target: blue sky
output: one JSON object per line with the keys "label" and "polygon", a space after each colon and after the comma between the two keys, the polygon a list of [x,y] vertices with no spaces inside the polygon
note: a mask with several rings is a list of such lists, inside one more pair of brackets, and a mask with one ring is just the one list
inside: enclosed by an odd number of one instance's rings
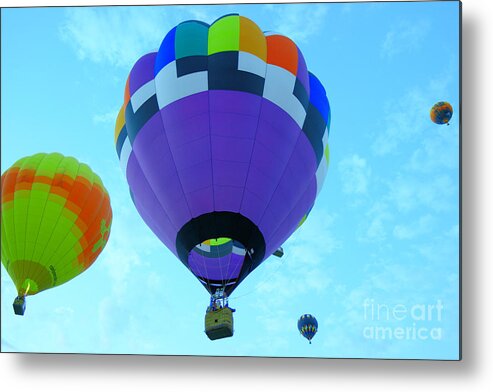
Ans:
{"label": "blue sky", "polygon": [[[1,157],[2,173],[17,159],[40,151],[59,151],[89,164],[101,177],[111,196],[114,217],[110,241],[96,263],[88,271],[64,285],[29,298],[25,317],[18,317],[11,312],[15,289],[3,266],[1,280],[2,351],[321,357],[417,358],[450,359],[458,358],[459,210],[459,103],[458,2],[427,2],[419,3],[384,3],[68,8],[2,9]],[[203,319],[209,296],[202,286],[147,228],[133,206],[113,144],[114,121],[123,98],[123,89],[129,70],[139,56],[158,48],[167,31],[183,20],[198,19],[210,23],[223,14],[237,12],[254,20],[262,29],[286,34],[300,46],[309,68],[325,85],[333,114],[330,134],[331,162],[324,187],[307,222],[285,244],[285,258],[271,258],[249,276],[232,295],[231,304],[235,309],[235,337],[211,342],[203,332]],[[456,109],[450,126],[438,126],[429,121],[429,108],[437,101],[446,100]],[[314,313],[320,324],[312,345],[298,335],[296,320],[303,313]],[[392,334],[378,338],[379,327]]]}

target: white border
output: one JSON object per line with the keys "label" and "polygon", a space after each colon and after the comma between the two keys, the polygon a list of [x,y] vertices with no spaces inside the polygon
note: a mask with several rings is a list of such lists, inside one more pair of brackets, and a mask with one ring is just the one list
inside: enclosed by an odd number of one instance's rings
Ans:
{"label": "white border", "polygon": [[[493,127],[491,118],[493,54],[492,47],[493,37],[492,0],[463,0],[462,186],[463,336],[463,360],[458,362],[347,360],[184,357],[49,355],[0,354],[0,387],[3,391],[18,390],[53,391],[163,391],[190,391],[214,389],[225,389],[235,391],[400,391],[489,391],[493,382],[492,362],[493,310],[493,256],[492,251],[493,185]],[[102,1],[32,1],[0,0],[0,6],[67,5],[102,5]],[[136,1],[108,1],[103,4],[136,4]],[[162,4],[163,1],[146,0],[145,4]],[[181,4],[198,2],[181,0]],[[227,1],[215,0],[215,4]]]}

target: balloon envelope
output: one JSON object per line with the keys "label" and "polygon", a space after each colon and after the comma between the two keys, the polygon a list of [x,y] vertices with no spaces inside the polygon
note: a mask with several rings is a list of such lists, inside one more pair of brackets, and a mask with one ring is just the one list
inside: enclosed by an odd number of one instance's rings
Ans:
{"label": "balloon envelope", "polygon": [[330,110],[324,87],[316,77],[308,71],[303,55],[294,42],[282,35],[263,33],[253,21],[238,15],[225,15],[210,25],[197,21],[183,22],[168,32],[157,53],[150,53],[137,60],[127,80],[123,105],[117,119],[115,130],[115,143],[121,166],[128,182],[133,202],[143,219],[164,244],[179,258],[211,293],[222,287],[229,295],[247,275],[282,245],[304,220],[313,206],[325,178],[329,160],[328,138],[330,119]]}
{"label": "balloon envelope", "polygon": [[298,329],[302,336],[304,337],[311,342],[311,341],[317,332],[318,330],[318,323],[315,317],[309,314],[303,314],[298,321]]}
{"label": "balloon envelope", "polygon": [[448,124],[453,114],[453,109],[451,105],[447,102],[442,101],[437,103],[431,108],[430,113],[430,117],[433,122],[440,125],[444,124]]}
{"label": "balloon envelope", "polygon": [[17,160],[1,177],[2,203],[1,230],[1,250],[2,262],[17,288],[19,296],[32,295],[44,290],[63,284],[84,271],[94,262],[103,249],[109,237],[112,215],[109,196],[100,179],[88,166],[71,157],[66,157],[57,153],[47,154],[41,153]]}

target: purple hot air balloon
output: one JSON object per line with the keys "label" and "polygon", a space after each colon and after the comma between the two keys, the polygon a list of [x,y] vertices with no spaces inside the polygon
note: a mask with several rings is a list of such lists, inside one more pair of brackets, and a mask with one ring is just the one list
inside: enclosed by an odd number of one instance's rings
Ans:
{"label": "purple hot air balloon", "polygon": [[116,149],[136,208],[146,223],[160,239],[200,281],[212,295],[229,296],[242,280],[268,257],[278,250],[303,221],[313,206],[326,174],[329,158],[328,142],[330,110],[325,90],[319,80],[309,72],[302,54],[294,42],[282,35],[263,33],[253,21],[238,15],[225,15],[210,25],[197,21],[186,21],[173,28],[165,37],[157,53],[149,53],[138,60],[131,71],[126,84],[124,102],[117,119],[115,134]]}

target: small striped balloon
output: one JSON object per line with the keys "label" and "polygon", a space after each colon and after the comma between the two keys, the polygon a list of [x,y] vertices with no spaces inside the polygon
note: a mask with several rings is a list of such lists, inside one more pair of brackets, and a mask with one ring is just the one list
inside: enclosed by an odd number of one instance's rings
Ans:
{"label": "small striped balloon", "polygon": [[298,321],[298,329],[301,335],[306,338],[311,345],[311,341],[317,332],[318,330],[318,323],[316,319],[313,315],[309,314],[303,314]]}
{"label": "small striped balloon", "polygon": [[58,153],[40,153],[35,155],[23,158],[14,163],[1,177],[2,214],[1,219],[1,255],[2,263],[16,286],[20,298],[63,284],[84,271],[94,262],[108,241],[112,219],[112,213],[109,196],[99,176],[92,171],[90,167],[71,157],[66,157]]}

